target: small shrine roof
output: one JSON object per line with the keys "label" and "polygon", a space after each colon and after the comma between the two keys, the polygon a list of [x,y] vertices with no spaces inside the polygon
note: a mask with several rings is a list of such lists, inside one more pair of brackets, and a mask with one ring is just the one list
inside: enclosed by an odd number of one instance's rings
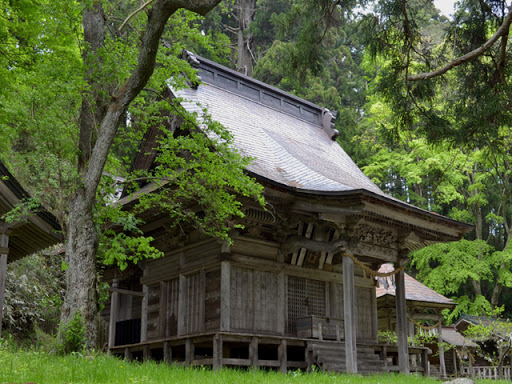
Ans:
{"label": "small shrine roof", "polygon": [[[407,274],[405,274],[405,284],[406,300],[429,303],[442,304],[451,307],[457,305],[452,300],[440,294],[426,286]],[[393,276],[387,277],[378,277],[379,286],[376,289],[376,294],[377,298],[387,295],[395,296],[395,284]],[[394,270],[393,264],[386,263],[381,266],[378,272],[385,273],[390,272]]]}

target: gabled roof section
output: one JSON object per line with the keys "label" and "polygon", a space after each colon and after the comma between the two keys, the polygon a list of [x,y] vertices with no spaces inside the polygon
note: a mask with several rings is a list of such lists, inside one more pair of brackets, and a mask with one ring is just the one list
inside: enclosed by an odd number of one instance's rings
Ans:
{"label": "gabled roof section", "polygon": [[[61,229],[57,221],[54,216],[42,208],[41,210],[22,221],[14,223],[5,223],[0,220],[0,230],[4,230],[9,235],[8,262],[16,260],[60,242],[62,238],[60,231]],[[7,169],[4,164],[0,160],[0,217],[15,207],[19,202],[30,197],[28,194],[14,177]]]}
{"label": "gabled roof section", "polygon": [[442,331],[442,340],[447,343],[454,346],[461,347],[475,347],[477,344],[471,341],[470,339],[466,338],[460,333],[456,330],[454,326],[443,326]]}
{"label": "gabled roof section", "polygon": [[189,111],[201,114],[202,107],[206,107],[214,119],[230,129],[235,138],[235,146],[245,155],[254,159],[247,169],[256,176],[296,190],[320,193],[325,192],[345,192],[363,189],[384,196],[384,194],[358,167],[335,140],[337,133],[333,128],[333,113],[324,108],[229,69],[206,59],[187,53],[189,61],[197,68],[202,83],[189,89],[173,91],[174,95],[183,99],[182,105]]}
{"label": "gabled roof section", "polygon": [[[419,302],[441,304],[449,308],[456,305],[453,300],[446,297],[429,288],[407,274],[405,274],[405,284],[406,300]],[[391,277],[378,277],[379,286],[376,289],[376,297],[378,298],[387,295],[396,296],[394,279]],[[383,264],[379,270],[379,272],[385,273],[393,271],[394,267],[390,264]]]}

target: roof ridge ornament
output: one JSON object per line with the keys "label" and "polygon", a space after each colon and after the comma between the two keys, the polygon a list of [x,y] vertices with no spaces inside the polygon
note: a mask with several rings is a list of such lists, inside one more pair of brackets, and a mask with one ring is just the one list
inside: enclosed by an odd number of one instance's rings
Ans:
{"label": "roof ridge ornament", "polygon": [[323,108],[322,111],[322,127],[326,132],[332,141],[335,141],[336,139],[339,135],[339,130],[335,129],[335,125],[334,121],[335,121],[337,115],[337,111],[331,111],[327,108]]}

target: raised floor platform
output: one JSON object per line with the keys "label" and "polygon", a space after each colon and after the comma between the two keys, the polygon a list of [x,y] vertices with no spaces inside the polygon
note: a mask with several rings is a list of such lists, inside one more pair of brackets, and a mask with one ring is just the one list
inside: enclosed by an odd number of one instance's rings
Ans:
{"label": "raised floor platform", "polygon": [[[130,359],[145,360],[150,359],[189,366],[209,366],[216,370],[222,367],[246,367],[254,369],[274,369],[283,372],[296,369],[309,370],[314,366],[326,371],[345,372],[345,344],[340,341],[326,341],[305,338],[221,332],[213,332],[186,336],[178,336],[138,343],[111,347],[110,352],[115,355]],[[374,373],[399,370],[396,360],[396,346],[369,343],[357,345],[358,373]],[[426,372],[425,365],[427,355],[429,350],[425,348],[408,348],[411,355],[411,371]]]}

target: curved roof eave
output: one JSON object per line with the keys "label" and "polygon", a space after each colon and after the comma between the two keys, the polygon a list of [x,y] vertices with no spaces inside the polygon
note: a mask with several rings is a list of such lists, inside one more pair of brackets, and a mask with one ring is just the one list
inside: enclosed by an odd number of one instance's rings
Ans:
{"label": "curved roof eave", "polygon": [[437,221],[443,222],[447,224],[461,228],[462,232],[467,233],[474,229],[474,225],[458,221],[423,209],[389,196],[378,194],[374,192],[363,189],[355,189],[343,191],[331,191],[309,190],[287,185],[267,178],[250,171],[247,171],[248,174],[259,180],[299,195],[315,197],[330,197],[334,198],[360,195],[378,200],[393,206],[399,206],[404,209],[414,213],[426,216]]}

